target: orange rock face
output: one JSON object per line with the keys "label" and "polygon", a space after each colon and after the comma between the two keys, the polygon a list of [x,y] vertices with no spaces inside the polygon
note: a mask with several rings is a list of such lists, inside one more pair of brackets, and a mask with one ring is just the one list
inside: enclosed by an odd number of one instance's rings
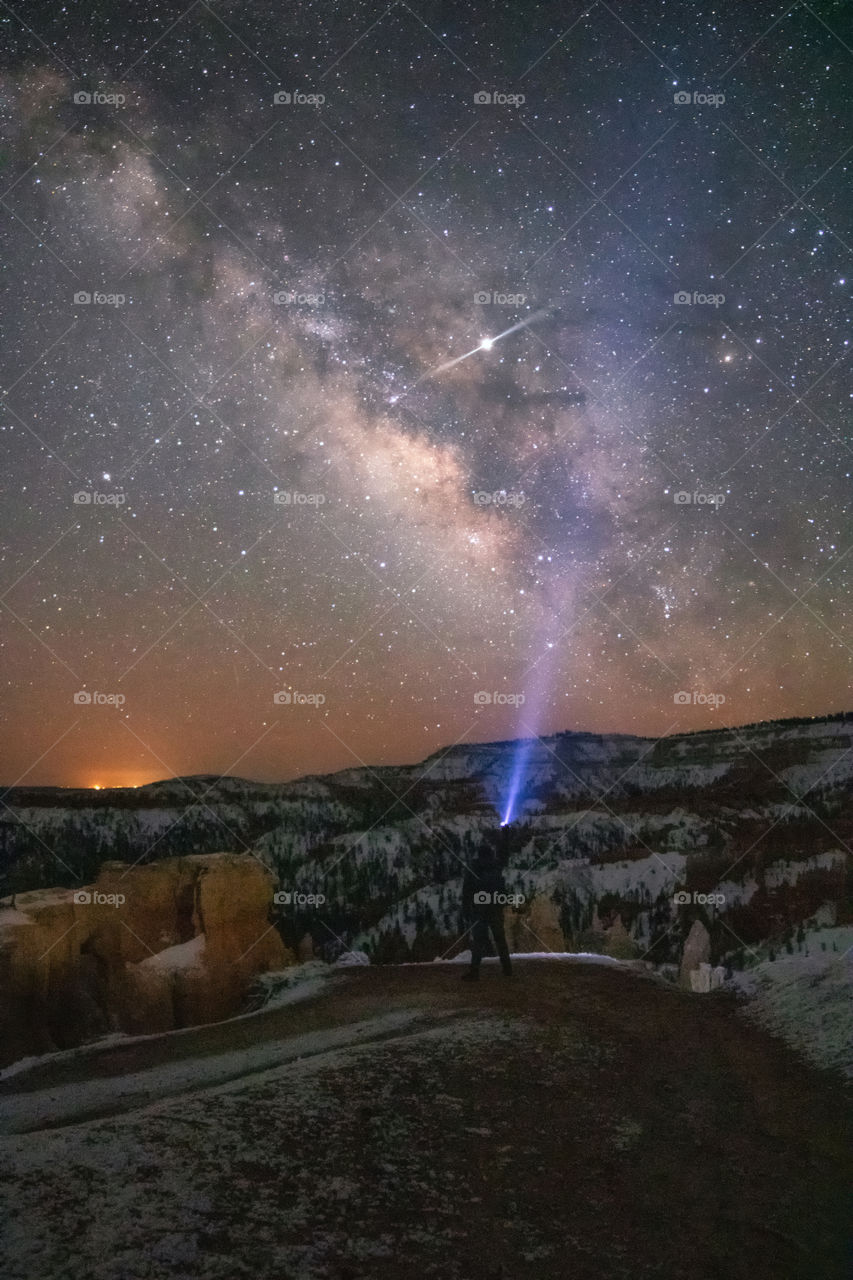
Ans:
{"label": "orange rock face", "polygon": [[151,1033],[229,1017],[239,1011],[254,975],[295,964],[295,957],[283,944],[269,917],[274,884],[272,875],[254,856],[222,853],[170,859],[141,866],[106,863],[95,884],[79,890],[57,889],[26,893],[0,902],[0,1064],[20,1057],[69,1047],[106,1032]]}

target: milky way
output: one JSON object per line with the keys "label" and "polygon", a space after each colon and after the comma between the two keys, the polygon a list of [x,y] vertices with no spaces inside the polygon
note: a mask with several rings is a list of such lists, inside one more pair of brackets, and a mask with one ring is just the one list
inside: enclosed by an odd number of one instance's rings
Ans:
{"label": "milky way", "polygon": [[643,4],[442,6],[391,4],[191,5],[3,8],[2,144],[4,537],[2,567],[4,705],[3,783],[132,784],[171,774],[230,772],[271,780],[367,762],[414,761],[444,745],[576,728],[653,734],[849,707],[850,254],[853,38],[841,3],[773,7]]}

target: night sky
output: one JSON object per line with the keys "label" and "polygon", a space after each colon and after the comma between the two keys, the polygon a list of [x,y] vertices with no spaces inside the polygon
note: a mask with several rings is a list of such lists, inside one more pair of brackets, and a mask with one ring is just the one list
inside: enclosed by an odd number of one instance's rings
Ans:
{"label": "night sky", "polygon": [[653,734],[850,708],[851,218],[853,31],[844,4],[354,4],[2,5],[0,204],[2,247],[2,782],[127,786],[174,774],[233,773],[270,781],[357,765],[417,760],[445,745],[575,729]]}

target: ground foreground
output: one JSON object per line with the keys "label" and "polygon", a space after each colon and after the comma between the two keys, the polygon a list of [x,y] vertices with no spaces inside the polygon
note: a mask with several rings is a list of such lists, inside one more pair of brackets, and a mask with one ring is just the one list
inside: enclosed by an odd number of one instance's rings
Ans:
{"label": "ground foreground", "polygon": [[455,966],[352,969],[311,998],[236,1021],[47,1060],[0,1082],[0,1164],[5,1228],[0,1237],[0,1273],[12,1280],[396,1280],[415,1275],[450,1280],[681,1280],[832,1280],[845,1274],[845,1188],[852,1181],[847,1102],[841,1080],[801,1065],[781,1043],[733,1016],[731,997],[691,995],[618,968],[530,961],[519,965],[511,983],[487,966],[479,985],[463,984]]}

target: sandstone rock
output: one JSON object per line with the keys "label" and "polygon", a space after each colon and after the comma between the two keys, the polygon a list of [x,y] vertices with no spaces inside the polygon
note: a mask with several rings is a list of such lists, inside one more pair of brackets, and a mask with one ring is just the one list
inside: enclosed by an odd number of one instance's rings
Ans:
{"label": "sandstone rock", "polygon": [[708,965],[710,961],[710,936],[702,921],[695,919],[684,945],[679,975],[679,984],[688,989],[693,989],[691,974],[694,970],[699,970],[700,966],[704,964]]}
{"label": "sandstone rock", "polygon": [[203,932],[206,940],[205,967],[212,980],[193,993],[190,979],[186,995],[193,1021],[208,1021],[222,1018],[221,1007],[237,1010],[255,974],[285,967],[295,962],[295,955],[284,947],[278,932],[269,919],[273,885],[271,873],[254,857],[248,854],[238,858],[225,856],[215,862],[203,857],[188,858],[188,862],[199,867],[193,917],[196,933]]}
{"label": "sandstone rock", "polygon": [[702,963],[698,968],[690,971],[690,979],[691,989],[695,992],[706,993],[721,987],[725,978],[725,969],[721,966],[712,967],[709,963]]}
{"label": "sandstone rock", "polygon": [[148,1030],[166,1030],[206,1020],[194,1017],[200,994],[209,980],[205,964],[205,934],[200,934],[187,942],[177,944],[145,958],[137,964],[127,966],[125,977],[128,991],[126,1029],[135,1031]]}
{"label": "sandstone rock", "polygon": [[612,925],[605,930],[605,954],[616,959],[634,959],[638,953],[638,947],[627,931],[622,921],[621,916],[617,914]]}
{"label": "sandstone rock", "polygon": [[561,952],[566,950],[566,942],[560,925],[558,908],[550,898],[542,894],[534,896],[520,913],[511,908],[505,908],[504,919],[505,931],[511,952],[524,952],[547,951]]}
{"label": "sandstone rock", "polygon": [[710,975],[711,965],[704,963],[689,972],[689,978],[691,990],[698,993],[708,992],[710,989]]}
{"label": "sandstone rock", "polygon": [[254,975],[296,962],[269,919],[274,877],[255,857],[222,853],[164,860],[142,866],[105,863],[95,884],[79,890],[57,889],[20,894],[0,905],[0,1062],[10,1062],[23,1055],[68,1047],[109,1030],[148,1033],[225,1018],[238,1012]]}

